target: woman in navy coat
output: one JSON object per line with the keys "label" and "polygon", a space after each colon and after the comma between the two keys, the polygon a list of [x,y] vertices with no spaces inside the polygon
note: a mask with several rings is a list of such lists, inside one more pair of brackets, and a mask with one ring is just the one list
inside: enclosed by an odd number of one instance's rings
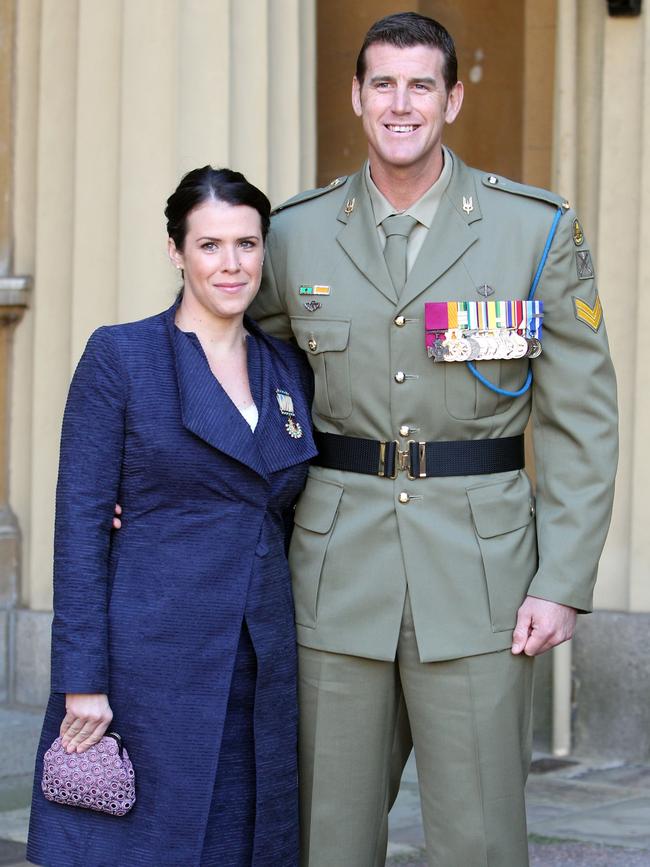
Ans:
{"label": "woman in navy coat", "polygon": [[[297,866],[296,659],[292,598],[285,550],[294,502],[303,485],[308,461],[316,453],[310,430],[310,381],[298,351],[263,334],[243,313],[259,288],[270,206],[265,196],[238,173],[206,167],[187,174],[167,204],[169,254],[185,278],[181,301],[165,312],[136,323],[100,328],[91,337],[73,378],[64,418],[57,494],[54,615],[52,635],[52,690],[38,753],[27,857],[34,863],[59,867],[291,867]],[[102,737],[112,717],[111,727],[122,735],[136,771],[136,806],[121,818],[48,801],[39,790],[43,753],[60,732],[69,751],[83,751]],[[118,500],[125,510],[122,530],[110,531],[113,506]]]}

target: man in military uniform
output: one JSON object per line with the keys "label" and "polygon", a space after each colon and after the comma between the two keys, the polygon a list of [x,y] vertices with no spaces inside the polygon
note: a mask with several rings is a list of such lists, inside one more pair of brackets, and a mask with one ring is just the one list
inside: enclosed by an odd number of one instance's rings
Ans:
{"label": "man in military uniform", "polygon": [[[594,578],[610,517],[617,448],[615,383],[588,244],[568,203],[552,193],[471,169],[441,144],[443,129],[459,115],[463,97],[452,39],[439,23],[411,12],[383,18],[369,30],[359,57],[351,100],[368,139],[369,159],[357,174],[297,197],[279,208],[272,222],[263,287],[251,313],[271,332],[299,343],[316,374],[313,416],[321,453],[297,507],[290,554],[300,650],[300,733],[303,867],[371,867],[384,862],[391,766],[409,728],[415,749],[429,862],[440,867],[522,867],[528,863],[523,792],[530,758],[532,657],[571,637],[577,613],[591,609]],[[523,432],[532,417],[537,481],[535,496],[523,468]]]}

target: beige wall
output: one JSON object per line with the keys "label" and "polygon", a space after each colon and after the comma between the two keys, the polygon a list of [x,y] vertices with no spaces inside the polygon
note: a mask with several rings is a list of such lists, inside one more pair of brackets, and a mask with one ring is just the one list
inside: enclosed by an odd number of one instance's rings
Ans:
{"label": "beige wall", "polygon": [[[314,182],[315,170],[315,0],[21,0],[15,5],[17,18],[15,115],[14,272],[35,274],[33,307],[16,331],[11,422],[11,501],[24,534],[23,600],[36,610],[50,608],[53,501],[61,412],[71,372],[90,331],[100,323],[142,317],[169,304],[176,283],[164,253],[163,203],[181,172],[206,161],[241,168],[277,202]],[[559,0],[554,18],[552,1],[520,0],[525,8],[524,92],[529,95],[554,58],[549,41],[556,36],[556,67],[553,186],[576,204],[593,248],[620,387],[622,452],[614,519],[602,564],[596,599],[599,607],[628,611],[650,611],[650,507],[645,493],[650,487],[650,462],[645,446],[650,437],[649,375],[644,357],[650,316],[645,302],[650,274],[649,225],[642,204],[650,199],[650,30],[647,8],[640,19],[608,18],[605,4],[586,0]],[[538,183],[549,167],[550,141],[531,132],[540,115],[524,100],[523,172]]]}
{"label": "beige wall", "polygon": [[558,5],[558,33],[555,146],[555,186],[577,206],[595,253],[596,268],[619,385],[621,424],[621,456],[612,526],[601,565],[595,603],[600,608],[637,612],[650,612],[650,507],[647,495],[650,483],[650,457],[646,448],[650,437],[650,392],[645,360],[648,322],[647,302],[650,276],[649,225],[643,205],[650,195],[650,22],[646,3],[641,18],[612,18],[607,15],[606,4],[595,4],[590,0],[563,0]]}
{"label": "beige wall", "polygon": [[206,162],[240,169],[277,203],[314,182],[314,0],[21,0],[16,4],[17,28],[15,167],[15,271],[35,274],[33,308],[16,332],[11,429],[11,500],[23,531],[23,601],[34,609],[50,609],[53,505],[61,414],[71,373],[90,332],[99,324],[143,317],[170,305],[177,277],[166,259],[163,208],[181,173]]}

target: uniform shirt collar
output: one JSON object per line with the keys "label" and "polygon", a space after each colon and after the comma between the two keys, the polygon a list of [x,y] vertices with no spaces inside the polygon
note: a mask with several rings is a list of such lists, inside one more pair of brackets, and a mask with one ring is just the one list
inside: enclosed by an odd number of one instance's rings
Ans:
{"label": "uniform shirt collar", "polygon": [[369,162],[365,161],[364,176],[373,211],[376,227],[380,225],[385,218],[393,214],[400,213],[411,215],[429,230],[435,216],[441,199],[450,181],[452,172],[452,155],[443,145],[443,167],[440,175],[430,188],[424,193],[422,197],[402,212],[397,211],[394,207],[381,192],[372,179]]}

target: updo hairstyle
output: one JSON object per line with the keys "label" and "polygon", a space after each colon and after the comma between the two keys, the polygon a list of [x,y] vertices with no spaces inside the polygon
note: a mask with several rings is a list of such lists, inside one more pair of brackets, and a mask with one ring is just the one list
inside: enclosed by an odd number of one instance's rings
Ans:
{"label": "updo hairstyle", "polygon": [[193,210],[210,200],[221,201],[233,206],[244,205],[254,208],[260,215],[263,241],[269,230],[271,205],[265,194],[253,185],[239,172],[227,168],[215,169],[209,165],[191,171],[184,175],[174,193],[168,198],[165,210],[168,236],[172,239],[178,251],[182,252],[187,232],[187,218]]}

